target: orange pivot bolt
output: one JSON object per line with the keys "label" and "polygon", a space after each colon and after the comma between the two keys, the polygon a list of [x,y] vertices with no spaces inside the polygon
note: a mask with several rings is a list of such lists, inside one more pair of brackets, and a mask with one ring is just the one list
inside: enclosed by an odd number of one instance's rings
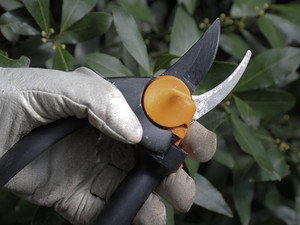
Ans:
{"label": "orange pivot bolt", "polygon": [[194,114],[196,110],[196,106],[193,101],[189,90],[185,84],[179,79],[173,76],[164,75],[166,76],[161,76],[152,81],[147,87],[144,93],[143,99],[143,103],[144,109],[148,117],[154,122],[159,125],[171,130],[173,134],[177,136],[180,139],[173,144],[179,145],[180,141],[184,136],[192,120]]}

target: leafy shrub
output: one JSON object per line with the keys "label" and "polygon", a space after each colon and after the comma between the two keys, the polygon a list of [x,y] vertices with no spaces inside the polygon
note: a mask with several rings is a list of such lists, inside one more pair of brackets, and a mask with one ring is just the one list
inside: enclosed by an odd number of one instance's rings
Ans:
{"label": "leafy shrub", "polygon": [[[299,108],[300,88],[299,70],[300,54],[300,8],[299,1],[262,0],[232,0],[215,1],[179,0],[175,1],[153,0],[124,0],[108,1],[86,0],[12,0],[8,1],[0,0],[0,19],[0,67],[43,67],[69,71],[81,66],[88,66],[102,76],[156,76],[185,52],[204,32],[217,16],[221,19],[222,31],[217,59],[196,92],[201,93],[210,89],[222,81],[232,72],[249,48],[253,53],[252,59],[242,79],[230,95],[215,109],[200,119],[201,123],[218,134],[218,150],[212,161],[202,165],[187,159],[184,166],[195,179],[197,186],[197,197],[191,211],[185,215],[178,213],[167,202],[168,224],[188,225],[199,224],[283,224],[292,225],[300,223],[300,184],[299,180],[300,144]],[[69,224],[51,209],[33,205],[5,192],[0,192],[0,224]]]}

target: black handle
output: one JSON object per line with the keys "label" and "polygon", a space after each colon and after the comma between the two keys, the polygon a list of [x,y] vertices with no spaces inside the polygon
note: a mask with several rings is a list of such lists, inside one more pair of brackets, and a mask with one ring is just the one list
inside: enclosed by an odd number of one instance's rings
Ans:
{"label": "black handle", "polygon": [[83,126],[88,124],[87,119],[79,119],[72,117],[64,119],[58,120],[52,123],[39,127],[32,131],[17,143],[8,151],[0,158],[0,188],[6,184],[9,180],[34,159],[48,148],[56,143],[64,137],[69,134]]}
{"label": "black handle", "polygon": [[134,167],[120,184],[116,190],[109,199],[106,203],[103,209],[96,220],[94,225],[128,225],[132,222],[138,211],[151,193],[163,178],[172,172],[154,159],[153,156],[149,155],[145,149],[139,149],[138,151],[140,154],[136,164]]}

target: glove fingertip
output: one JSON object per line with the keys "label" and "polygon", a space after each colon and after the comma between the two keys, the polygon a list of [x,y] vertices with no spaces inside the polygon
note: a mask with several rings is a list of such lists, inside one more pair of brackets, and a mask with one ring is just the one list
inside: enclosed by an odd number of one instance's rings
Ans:
{"label": "glove fingertip", "polygon": [[191,207],[192,206],[195,199],[196,193],[196,186],[194,181],[183,169],[179,169],[177,172],[172,174],[167,177],[160,183],[156,189],[156,190],[160,196],[161,196],[165,199],[177,210],[184,213],[188,211]]}
{"label": "glove fingertip", "polygon": [[210,160],[212,158],[216,151],[217,145],[217,137],[215,133],[207,129],[199,123],[195,122],[191,124],[185,137],[181,143],[182,148],[188,153],[189,158],[201,162],[206,162]]}
{"label": "glove fingertip", "polygon": [[166,224],[166,209],[164,205],[159,199],[158,197],[153,194],[151,194],[147,200],[137,214],[133,221],[133,225],[159,225]]}
{"label": "glove fingertip", "polygon": [[107,83],[105,95],[103,98],[102,102],[95,102],[95,103],[88,112],[89,116],[89,120],[92,125],[103,132],[107,135],[115,139],[126,143],[133,144],[140,142],[143,132],[142,127],[138,119],[128,104],[126,100],[120,91],[116,87],[111,84]]}

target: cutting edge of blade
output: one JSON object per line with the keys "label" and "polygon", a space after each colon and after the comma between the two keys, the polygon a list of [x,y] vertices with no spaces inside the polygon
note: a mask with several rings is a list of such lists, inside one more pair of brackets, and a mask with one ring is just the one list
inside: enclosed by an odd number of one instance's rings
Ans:
{"label": "cutting edge of blade", "polygon": [[238,82],[243,74],[250,60],[252,54],[250,50],[248,50],[245,55],[244,57],[238,66],[229,77],[228,77],[221,83],[220,84],[209,91],[203,94],[199,95],[192,95],[192,99],[194,100],[196,107],[197,108],[193,118],[193,120],[197,120],[202,116],[211,110],[227,97],[227,95],[231,92]]}

